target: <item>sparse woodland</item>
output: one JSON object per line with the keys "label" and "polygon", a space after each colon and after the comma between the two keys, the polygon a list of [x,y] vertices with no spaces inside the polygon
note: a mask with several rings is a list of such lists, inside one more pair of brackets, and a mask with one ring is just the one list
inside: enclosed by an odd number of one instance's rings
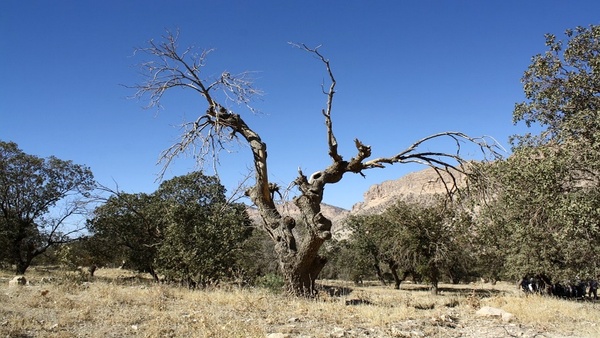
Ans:
{"label": "sparse woodland", "polygon": [[[561,336],[600,336],[600,321],[588,312],[598,311],[593,294],[600,270],[600,25],[567,30],[564,38],[546,35],[547,50],[533,58],[522,79],[526,100],[515,105],[513,121],[539,127],[540,133],[513,136],[511,154],[503,158],[494,138],[469,136],[460,132],[444,132],[424,137],[394,154],[380,155],[357,138],[353,155],[340,155],[334,127],[336,84],[334,65],[320,49],[300,44],[292,46],[316,59],[327,78],[321,115],[325,124],[329,163],[310,176],[298,170],[291,201],[283,201],[281,188],[269,180],[267,142],[246,123],[245,114],[253,114],[252,97],[260,93],[247,73],[235,74],[224,72],[215,78],[206,78],[203,71],[213,54],[178,46],[178,33],[168,32],[163,38],[137,50],[144,78],[131,88],[153,108],[173,90],[180,89],[203,100],[202,114],[182,126],[181,138],[161,155],[164,170],[181,155],[191,151],[200,161],[198,171],[167,180],[154,193],[126,193],[96,183],[89,168],[51,157],[44,159],[23,153],[14,142],[0,142],[0,262],[4,280],[10,279],[7,270],[33,278],[29,288],[1,288],[0,306],[0,333],[10,337],[89,335],[89,331],[74,324],[78,320],[105,334],[159,336],[264,336],[274,332],[294,336],[308,332],[312,336],[410,336],[412,331],[435,336],[532,336],[549,331]],[[405,163],[419,163],[431,169],[446,193],[398,201],[379,213],[348,216],[342,237],[332,234],[332,222],[320,210],[326,185],[344,183],[345,176]],[[250,220],[246,205],[232,201],[216,176],[206,176],[201,167],[207,162],[218,163],[219,152],[231,141],[241,141],[253,155],[253,174],[245,193],[258,212],[259,220]],[[523,326],[513,333],[508,322],[500,325],[502,333],[488,331],[474,320],[472,312],[485,304],[510,311]],[[124,303],[123,320],[116,320],[117,333],[95,321],[101,310],[92,303],[98,302],[107,310]],[[534,295],[525,298],[516,281],[529,282],[523,291],[557,297],[557,287],[585,287],[586,295],[561,296],[575,301]],[[487,160],[477,161],[462,157],[461,150],[465,145],[476,145]],[[451,153],[430,151],[427,144],[446,140],[457,148]],[[293,203],[301,212],[296,218],[285,213],[282,203]],[[134,306],[150,309],[151,317],[127,313]],[[62,306],[76,309],[71,319],[59,314]],[[152,320],[177,322],[177,327],[150,325]],[[31,309],[37,309],[28,320],[17,320]],[[315,324],[317,317],[325,318],[325,329]],[[294,301],[297,311],[278,303]],[[557,313],[570,325],[553,322]],[[60,271],[44,270],[43,266],[62,266]],[[264,313],[276,305],[279,316]],[[44,309],[52,318],[45,319],[38,309]],[[339,322],[330,317],[332,313],[341,313]],[[54,277],[44,281],[42,270]],[[229,312],[215,311],[222,304]]]}

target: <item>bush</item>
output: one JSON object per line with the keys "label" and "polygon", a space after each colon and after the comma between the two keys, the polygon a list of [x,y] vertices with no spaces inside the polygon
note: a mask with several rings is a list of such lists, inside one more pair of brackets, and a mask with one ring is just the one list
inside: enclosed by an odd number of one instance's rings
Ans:
{"label": "bush", "polygon": [[270,273],[256,279],[256,286],[262,288],[267,289],[272,292],[278,292],[276,293],[282,292],[284,286],[284,282],[283,277],[278,274]]}

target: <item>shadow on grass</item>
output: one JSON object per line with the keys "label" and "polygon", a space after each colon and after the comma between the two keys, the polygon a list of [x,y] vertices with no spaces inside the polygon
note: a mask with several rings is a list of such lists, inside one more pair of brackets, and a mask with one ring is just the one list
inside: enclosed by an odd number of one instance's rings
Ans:
{"label": "shadow on grass", "polygon": [[[489,288],[474,287],[470,287],[463,285],[455,287],[445,287],[447,286],[439,287],[438,290],[439,294],[462,296],[467,296],[488,297],[502,295],[506,294],[508,292],[505,290],[501,290]],[[411,284],[408,286],[403,284],[401,287],[401,290],[408,291],[431,291],[431,286],[424,284],[417,284],[419,285]]]}

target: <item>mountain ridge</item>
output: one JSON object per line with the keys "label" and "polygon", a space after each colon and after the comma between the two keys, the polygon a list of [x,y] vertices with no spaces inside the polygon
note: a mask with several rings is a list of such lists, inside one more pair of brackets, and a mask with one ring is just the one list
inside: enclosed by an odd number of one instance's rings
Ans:
{"label": "mountain ridge", "polygon": [[[447,192],[441,177],[443,177],[450,185],[453,182],[447,173],[437,172],[431,168],[424,168],[426,169],[409,173],[395,180],[387,180],[369,187],[363,194],[363,200],[354,204],[350,210],[330,204],[322,203],[320,208],[323,215],[332,221],[332,232],[334,235],[344,233],[344,222],[347,217],[357,215],[364,215],[381,213],[387,208],[400,200],[411,202],[430,200],[433,195]],[[278,204],[278,210],[284,215],[292,216],[297,219],[301,216],[300,211],[291,200]],[[257,209],[253,207],[247,207],[251,218],[255,221],[260,221]],[[463,175],[457,175],[459,184],[463,179]]]}

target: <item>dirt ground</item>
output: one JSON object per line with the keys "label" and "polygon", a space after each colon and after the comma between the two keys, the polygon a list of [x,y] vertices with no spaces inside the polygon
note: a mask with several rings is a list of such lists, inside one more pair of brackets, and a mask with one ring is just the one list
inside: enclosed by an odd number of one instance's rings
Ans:
{"label": "dirt ground", "polygon": [[[192,290],[175,286],[153,283],[146,277],[129,271],[116,269],[99,269],[93,278],[84,273],[37,269],[33,269],[25,276],[29,282],[25,285],[8,285],[13,275],[5,271],[0,272],[0,337],[267,337],[271,338],[290,337],[558,337],[600,337],[599,304],[591,301],[564,300],[547,297],[522,295],[512,283],[453,285],[441,285],[439,296],[431,296],[425,285],[405,284],[400,291],[368,283],[360,287],[337,281],[322,281],[324,288],[317,299],[296,299],[269,290],[221,285],[207,290]],[[511,314],[505,318],[480,316],[476,312],[486,306]]]}

